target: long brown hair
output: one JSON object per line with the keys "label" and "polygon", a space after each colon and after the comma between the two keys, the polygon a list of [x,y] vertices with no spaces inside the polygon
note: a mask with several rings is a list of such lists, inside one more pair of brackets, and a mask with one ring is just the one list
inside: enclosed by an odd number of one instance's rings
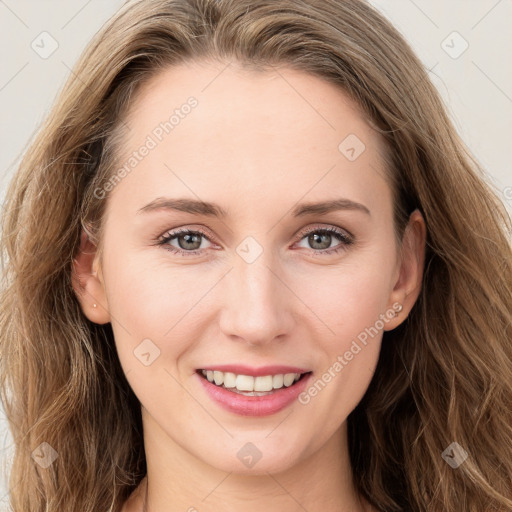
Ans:
{"label": "long brown hair", "polygon": [[[385,333],[378,367],[366,395],[348,419],[351,461],[358,490],[380,511],[478,512],[512,510],[512,258],[509,240],[512,225],[504,207],[486,181],[484,171],[459,138],[424,67],[394,26],[363,0],[136,0],[127,2],[91,41],[22,161],[8,191],[2,221],[2,255],[4,278],[0,310],[1,394],[15,444],[10,497],[14,512],[118,511],[146,472],[139,404],[119,365],[110,324],[96,325],[86,319],[72,288],[72,260],[79,246],[82,225],[97,244],[101,244],[106,198],[94,192],[116,172],[116,150],[123,139],[123,117],[140,85],[166,67],[194,59],[234,62],[264,70],[280,64],[312,74],[337,85],[352,97],[381,134],[389,150],[388,168],[394,192],[396,232],[401,233],[411,211],[418,207],[426,221],[428,233],[422,292],[408,319],[396,330]],[[454,442],[468,453],[467,459],[455,470],[441,455]],[[52,464],[40,465],[38,457]]]}

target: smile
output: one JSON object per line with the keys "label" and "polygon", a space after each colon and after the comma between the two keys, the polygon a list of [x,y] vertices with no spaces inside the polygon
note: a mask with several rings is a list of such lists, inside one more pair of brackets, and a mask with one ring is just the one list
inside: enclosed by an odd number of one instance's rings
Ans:
{"label": "smile", "polygon": [[210,382],[215,385],[233,392],[249,396],[264,396],[273,393],[273,391],[286,387],[290,387],[305,375],[312,372],[300,373],[292,373],[257,376],[246,375],[220,371],[216,370],[197,370],[201,375]]}

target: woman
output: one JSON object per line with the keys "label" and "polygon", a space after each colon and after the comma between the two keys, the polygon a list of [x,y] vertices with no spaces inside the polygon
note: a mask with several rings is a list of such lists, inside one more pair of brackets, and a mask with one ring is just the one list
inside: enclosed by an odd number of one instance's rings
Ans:
{"label": "woman", "polygon": [[191,510],[486,511],[512,508],[511,354],[512,260],[509,243],[510,219],[452,125],[423,67],[399,33],[364,1],[135,0],[127,3],[90,43],[40,133],[25,156],[9,190],[3,220],[4,287],[1,312],[2,396],[17,448],[10,480],[13,511],[100,511],[145,512]]}

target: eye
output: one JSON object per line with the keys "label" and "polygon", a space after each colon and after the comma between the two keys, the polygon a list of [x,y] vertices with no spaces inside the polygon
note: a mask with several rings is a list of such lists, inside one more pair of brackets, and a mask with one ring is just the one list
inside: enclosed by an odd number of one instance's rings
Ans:
{"label": "eye", "polygon": [[[298,237],[299,242],[305,241],[314,253],[322,255],[338,253],[354,243],[354,238],[345,231],[335,227],[320,227],[316,226],[302,231]],[[206,240],[211,244],[212,243],[208,235],[201,230],[182,229],[178,229],[166,233],[158,239],[157,245],[161,246],[173,253],[183,256],[198,255],[208,248],[203,242]],[[332,244],[337,239],[340,243],[333,247]]]}
{"label": "eye", "polygon": [[[354,238],[343,230],[333,227],[315,227],[301,232],[299,240],[301,242],[304,240],[314,252],[320,254],[320,255],[338,253],[354,243]],[[337,239],[340,243],[333,247],[332,244]]]}
{"label": "eye", "polygon": [[200,254],[205,247],[202,241],[207,240],[211,243],[207,235],[200,230],[179,229],[174,231],[169,232],[163,235],[159,238],[158,245],[164,246],[166,250],[182,255],[195,255]]}

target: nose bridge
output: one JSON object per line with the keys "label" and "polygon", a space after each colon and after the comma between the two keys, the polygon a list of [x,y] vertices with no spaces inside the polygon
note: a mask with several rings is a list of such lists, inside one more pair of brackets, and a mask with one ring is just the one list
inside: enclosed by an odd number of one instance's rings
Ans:
{"label": "nose bridge", "polygon": [[276,266],[270,250],[263,250],[256,260],[252,261],[236,254],[234,258],[234,267],[227,277],[223,299],[221,319],[221,329],[225,335],[240,337],[253,344],[269,342],[278,336],[286,333],[291,327],[291,320],[292,316],[289,310],[292,301],[285,297],[286,288],[277,276]]}

